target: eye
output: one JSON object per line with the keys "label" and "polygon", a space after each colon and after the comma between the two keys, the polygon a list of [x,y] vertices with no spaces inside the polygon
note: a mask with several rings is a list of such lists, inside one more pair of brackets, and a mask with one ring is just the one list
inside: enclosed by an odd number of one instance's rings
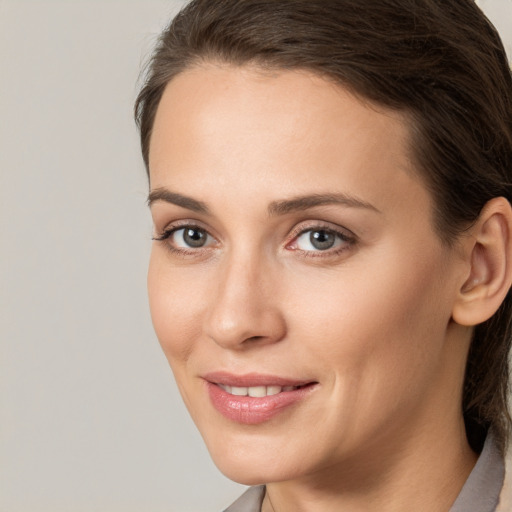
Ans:
{"label": "eye", "polygon": [[185,226],[181,227],[167,229],[161,236],[153,238],[154,240],[161,241],[166,241],[170,248],[179,250],[196,249],[207,247],[215,243],[215,239],[204,229],[197,226]]}
{"label": "eye", "polygon": [[186,227],[175,230],[170,237],[177,247],[186,248],[200,248],[206,246],[212,237],[204,230],[197,227]]}
{"label": "eye", "polygon": [[329,229],[321,228],[303,230],[295,239],[290,248],[305,251],[310,251],[319,252],[342,248],[349,245],[353,240],[346,235]]}

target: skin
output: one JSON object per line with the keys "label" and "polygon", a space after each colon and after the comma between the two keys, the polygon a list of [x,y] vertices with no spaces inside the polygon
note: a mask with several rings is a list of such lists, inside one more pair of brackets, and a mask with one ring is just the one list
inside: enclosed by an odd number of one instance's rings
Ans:
{"label": "skin", "polygon": [[[218,468],[231,479],[247,484],[268,483],[263,510],[437,511],[448,511],[477,459],[466,440],[460,405],[465,363],[472,329],[453,320],[465,282],[478,283],[479,275],[473,275],[467,242],[444,246],[432,225],[432,199],[409,158],[407,122],[398,114],[381,109],[310,73],[295,71],[269,73],[253,68],[206,65],[183,72],[168,84],[157,112],[150,148],[151,209],[156,239],[169,229],[177,229],[172,237],[154,241],[147,282],[154,328],[173,371],[184,400]],[[317,382],[313,391],[303,400],[260,425],[243,425],[225,418],[211,405],[202,376],[215,370],[238,374],[262,373]],[[269,213],[269,205],[310,194],[342,194],[351,201]],[[333,249],[319,250],[308,244],[308,235],[316,228],[340,233]],[[183,225],[199,227],[208,238],[204,247],[188,248],[183,238]],[[209,211],[199,211],[195,202],[175,204],[164,199],[161,191],[170,191],[202,203]]]}

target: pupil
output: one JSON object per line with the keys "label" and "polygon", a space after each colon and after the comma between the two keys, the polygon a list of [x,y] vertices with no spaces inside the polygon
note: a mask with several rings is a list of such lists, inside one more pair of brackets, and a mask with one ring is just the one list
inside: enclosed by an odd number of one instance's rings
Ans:
{"label": "pupil", "polygon": [[310,234],[310,241],[313,247],[320,250],[325,250],[330,248],[334,245],[335,241],[335,236],[331,233],[324,230],[315,231]]}
{"label": "pupil", "polygon": [[183,234],[185,243],[191,247],[202,247],[206,240],[205,233],[197,229],[190,228],[185,230],[184,235]]}

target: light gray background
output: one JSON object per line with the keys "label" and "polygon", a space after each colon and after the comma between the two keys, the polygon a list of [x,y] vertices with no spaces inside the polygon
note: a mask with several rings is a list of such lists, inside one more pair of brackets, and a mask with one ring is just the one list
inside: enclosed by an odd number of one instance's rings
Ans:
{"label": "light gray background", "polygon": [[[188,512],[219,510],[240,493],[243,488],[226,480],[214,467],[179,398],[164,357],[153,334],[146,302],[145,277],[152,228],[145,204],[146,184],[132,112],[139,70],[158,33],[182,2],[178,0],[0,0],[0,459],[0,512]],[[483,0],[479,2],[500,29],[512,56],[512,0]]]}

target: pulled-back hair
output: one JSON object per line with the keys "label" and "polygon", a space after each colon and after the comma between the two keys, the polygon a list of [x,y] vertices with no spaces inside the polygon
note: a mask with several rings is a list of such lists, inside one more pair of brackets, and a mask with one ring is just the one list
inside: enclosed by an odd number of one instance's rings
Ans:
{"label": "pulled-back hair", "polygon": [[[162,35],[148,67],[146,81],[136,101],[135,113],[140,132],[143,158],[148,171],[151,134],[156,111],[167,83],[180,72],[205,62],[220,62],[235,66],[251,64],[272,70],[308,70],[334,81],[359,96],[375,103],[404,113],[409,122],[411,155],[416,168],[434,198],[435,208],[433,223],[442,241],[449,245],[477,219],[486,201],[499,196],[512,200],[512,77],[503,46],[495,29],[472,0],[192,0],[176,17]],[[509,293],[497,313],[486,322],[475,327],[467,362],[462,405],[469,442],[476,451],[480,450],[486,432],[491,428],[502,449],[507,443],[511,421],[507,406],[509,370],[508,359],[511,337],[512,298]]]}

